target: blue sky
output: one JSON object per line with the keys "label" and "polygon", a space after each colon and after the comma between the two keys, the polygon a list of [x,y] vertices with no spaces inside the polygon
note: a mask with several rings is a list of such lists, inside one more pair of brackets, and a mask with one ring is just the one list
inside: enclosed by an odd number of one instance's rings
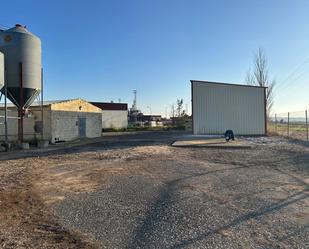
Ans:
{"label": "blue sky", "polygon": [[43,47],[43,63],[45,75],[45,99],[83,98],[94,101],[116,101],[128,102],[131,106],[133,97],[132,90],[138,89],[138,105],[145,113],[149,113],[147,106],[151,106],[152,112],[165,115],[166,107],[169,113],[170,105],[182,97],[190,110],[190,87],[189,80],[194,79],[239,83],[243,83],[247,71],[252,64],[253,54],[259,47],[263,47],[267,54],[270,73],[277,81],[275,104],[274,108],[276,112],[294,111],[308,109],[309,77],[309,55],[309,0],[259,0],[215,0],[211,1],[203,0],[93,0],[83,1],[79,0],[27,1],[10,0],[0,4],[1,10],[0,25],[12,26],[16,23],[27,25],[28,29],[41,38]]}

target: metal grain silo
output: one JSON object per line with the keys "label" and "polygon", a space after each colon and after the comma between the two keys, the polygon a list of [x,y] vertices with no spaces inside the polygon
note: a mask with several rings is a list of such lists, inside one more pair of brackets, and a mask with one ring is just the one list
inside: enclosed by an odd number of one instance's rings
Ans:
{"label": "metal grain silo", "polygon": [[0,89],[2,89],[4,85],[4,54],[0,52]]}
{"label": "metal grain silo", "polygon": [[24,26],[18,24],[14,27],[0,32],[0,50],[5,56],[6,83],[7,85],[7,96],[20,110],[29,107],[34,100],[39,94],[41,90],[41,43],[40,39],[28,31]]}

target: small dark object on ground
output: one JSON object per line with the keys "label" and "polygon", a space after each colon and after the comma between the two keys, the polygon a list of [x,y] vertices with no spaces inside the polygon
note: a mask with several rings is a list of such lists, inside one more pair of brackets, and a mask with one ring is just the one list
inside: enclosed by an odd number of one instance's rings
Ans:
{"label": "small dark object on ground", "polygon": [[228,143],[231,139],[232,140],[234,141],[235,140],[233,131],[231,130],[227,130],[225,133],[225,138]]}
{"label": "small dark object on ground", "polygon": [[10,143],[5,143],[5,142],[1,144],[2,149],[1,147],[0,151],[10,151],[12,146],[12,144]]}

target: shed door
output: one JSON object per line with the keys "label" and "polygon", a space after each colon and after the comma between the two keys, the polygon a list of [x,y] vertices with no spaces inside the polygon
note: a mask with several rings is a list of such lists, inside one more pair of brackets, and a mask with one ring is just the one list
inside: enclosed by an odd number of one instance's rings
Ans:
{"label": "shed door", "polygon": [[82,138],[86,137],[86,118],[82,117],[80,117],[78,118],[79,130],[79,137]]}

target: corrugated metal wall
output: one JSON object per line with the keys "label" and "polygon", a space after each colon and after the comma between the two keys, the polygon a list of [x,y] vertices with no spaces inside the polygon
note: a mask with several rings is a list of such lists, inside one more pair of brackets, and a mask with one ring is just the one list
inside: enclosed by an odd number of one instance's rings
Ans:
{"label": "corrugated metal wall", "polygon": [[192,81],[193,129],[194,134],[222,134],[229,129],[233,130],[235,134],[242,135],[265,135],[265,103],[264,88],[263,88],[215,83]]}

